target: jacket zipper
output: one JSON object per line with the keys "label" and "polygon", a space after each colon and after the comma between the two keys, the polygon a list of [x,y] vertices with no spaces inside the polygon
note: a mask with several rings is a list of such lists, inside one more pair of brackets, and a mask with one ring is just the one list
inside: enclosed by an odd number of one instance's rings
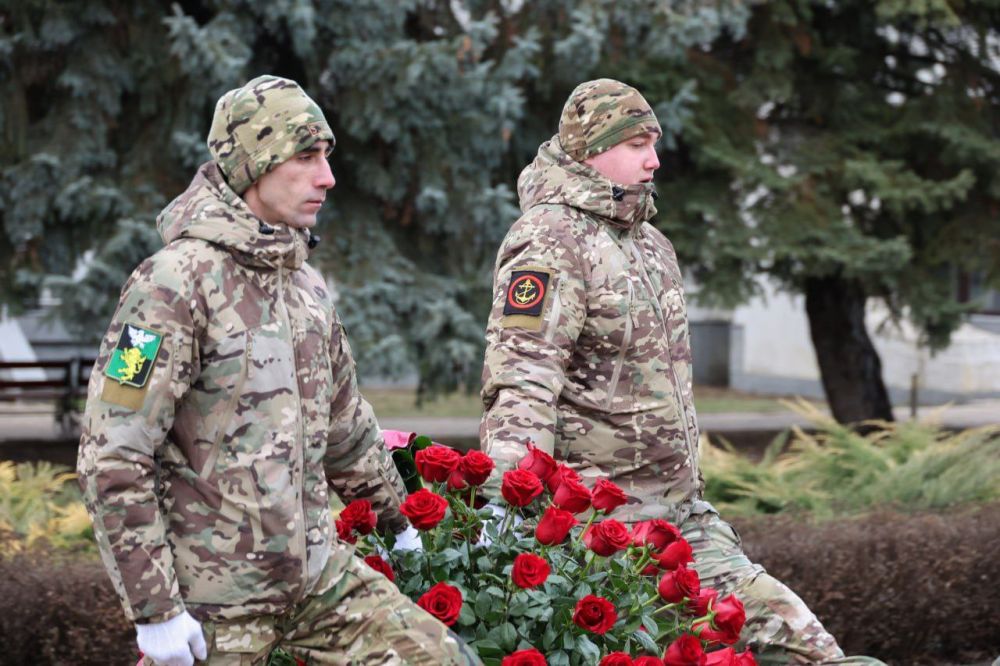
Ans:
{"label": "jacket zipper", "polygon": [[627,351],[631,342],[632,330],[632,306],[634,299],[634,292],[632,282],[626,277],[626,282],[628,289],[628,295],[626,305],[626,323],[623,339],[619,353],[609,386],[608,396],[605,405],[605,410],[610,410],[614,398],[617,391],[617,387]]}
{"label": "jacket zipper", "polygon": [[305,446],[301,414],[301,401],[298,383],[298,366],[295,348],[294,332],[285,300],[283,275],[285,267],[281,264],[278,268],[278,301],[279,313],[288,332],[292,354],[294,376],[292,385],[296,416],[296,438],[298,442],[299,462],[299,495],[298,504],[299,518],[296,522],[296,536],[295,541],[299,549],[302,566],[302,573],[300,589],[296,597],[297,602],[302,599],[308,587],[308,567],[305,528],[304,487],[305,479],[305,469],[304,450]]}
{"label": "jacket zipper", "polygon": [[[690,436],[688,413],[685,404],[683,395],[674,366],[674,362],[670,358],[669,367],[675,390],[676,398],[680,407],[682,417],[684,421],[684,428],[685,440],[691,462],[691,469],[697,485],[697,469],[695,451]],[[640,252],[638,252],[635,243],[630,238],[631,246],[631,253],[636,259],[639,266],[644,283],[650,290],[651,298],[667,343],[669,358],[669,333],[666,323],[665,316],[659,303],[659,299],[647,272]]]}

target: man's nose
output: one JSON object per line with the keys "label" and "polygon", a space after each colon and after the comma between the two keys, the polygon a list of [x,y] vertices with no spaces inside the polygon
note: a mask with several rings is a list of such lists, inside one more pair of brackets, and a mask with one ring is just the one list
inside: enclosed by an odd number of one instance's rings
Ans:
{"label": "man's nose", "polygon": [[330,189],[334,187],[336,183],[336,181],[329,163],[325,160],[321,160],[319,170],[316,176],[315,186],[324,189]]}
{"label": "man's nose", "polygon": [[654,170],[659,168],[660,164],[656,151],[654,147],[649,147],[649,153],[647,157],[645,165],[647,169]]}

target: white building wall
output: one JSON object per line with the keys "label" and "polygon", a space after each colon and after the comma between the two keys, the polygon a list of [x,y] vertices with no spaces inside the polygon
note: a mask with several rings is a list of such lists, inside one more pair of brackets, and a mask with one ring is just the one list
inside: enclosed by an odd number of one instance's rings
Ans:
{"label": "white building wall", "polygon": [[[917,346],[918,334],[906,321],[898,326],[889,322],[885,308],[874,301],[869,307],[866,317],[869,332],[882,361],[884,379],[896,402],[906,399],[910,390],[912,375],[917,374],[921,402],[925,402],[1000,395],[1000,334],[972,324],[964,324],[953,334],[951,346],[932,356],[928,350]],[[766,285],[763,294],[733,311],[731,316],[733,325],[731,364],[731,382],[734,388],[747,391],[822,396],[819,372],[810,337],[803,297],[778,291],[773,285]]]}

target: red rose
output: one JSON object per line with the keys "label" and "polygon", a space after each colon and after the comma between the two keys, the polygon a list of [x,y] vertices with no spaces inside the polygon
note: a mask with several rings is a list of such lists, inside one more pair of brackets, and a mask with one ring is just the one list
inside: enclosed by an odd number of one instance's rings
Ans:
{"label": "red rose", "polygon": [[737,642],[746,619],[744,605],[735,595],[730,595],[714,603],[713,609],[715,614],[711,627],[705,623],[698,624],[695,628],[703,640],[731,645]]}
{"label": "red rose", "polygon": [[414,493],[410,494],[400,506],[400,512],[404,514],[415,528],[419,530],[428,530],[434,527],[444,518],[448,505],[447,500],[423,487]]}
{"label": "red rose", "polygon": [[415,459],[417,468],[421,476],[428,482],[442,482],[447,480],[451,474],[458,466],[462,455],[449,447],[436,444],[416,452]]}
{"label": "red rose", "polygon": [[525,589],[539,586],[549,577],[550,567],[546,560],[539,556],[529,553],[522,553],[515,558],[512,571],[512,580],[518,586]]}
{"label": "red rose", "polygon": [[583,541],[588,548],[598,555],[606,557],[625,549],[630,545],[631,539],[628,529],[620,522],[613,519],[608,519],[592,525],[583,535]]}
{"label": "red rose", "polygon": [[443,582],[439,582],[433,586],[416,601],[418,605],[446,625],[451,626],[456,622],[461,611],[463,600],[461,593],[457,588]]}
{"label": "red rose", "polygon": [[628,498],[624,491],[618,486],[612,482],[605,479],[599,479],[595,484],[592,493],[592,502],[595,510],[599,510],[609,513],[618,507],[627,503]]}
{"label": "red rose", "polygon": [[600,662],[599,666],[633,666],[633,660],[627,653],[621,652],[613,652],[605,656]]}
{"label": "red rose", "polygon": [[698,638],[690,634],[684,634],[673,642],[668,648],[664,655],[663,660],[665,666],[706,666],[706,656],[703,650],[701,642]]}
{"label": "red rose", "polygon": [[688,612],[696,617],[701,617],[707,615],[710,610],[710,606],[714,606],[717,602],[718,598],[718,593],[715,589],[709,588],[702,588],[697,595],[689,600],[687,608]]}
{"label": "red rose", "polygon": [[582,480],[577,472],[565,464],[559,464],[556,470],[545,482],[549,492],[554,494],[562,482],[564,478],[570,478],[576,481]]}
{"label": "red rose", "polygon": [[642,656],[636,658],[633,662],[633,666],[664,666],[664,662],[660,658],[653,656]]}
{"label": "red rose", "polygon": [[700,582],[697,572],[682,565],[675,570],[666,573],[659,582],[658,589],[660,596],[668,603],[676,603],[681,601],[685,598],[696,598],[700,590]]}
{"label": "red rose", "polygon": [[545,511],[536,528],[535,537],[541,544],[550,546],[561,543],[574,525],[578,524],[578,520],[569,512],[550,506]]}
{"label": "red rose", "polygon": [[573,618],[574,623],[586,630],[601,635],[605,634],[617,621],[617,613],[614,605],[605,598],[592,595],[587,595],[578,601],[575,607]]}
{"label": "red rose", "polygon": [[660,553],[671,543],[680,537],[680,532],[673,524],[661,519],[654,519],[640,522],[634,526],[632,534],[635,545],[640,546],[649,545],[654,553]]}
{"label": "red rose", "polygon": [[357,539],[351,524],[343,520],[339,519],[335,521],[335,525],[339,539],[346,543],[355,544]]}
{"label": "red rose", "polygon": [[371,503],[367,500],[355,500],[348,504],[340,514],[340,520],[344,521],[360,534],[365,535],[370,534],[374,529],[377,523],[377,516],[371,508]]}
{"label": "red rose", "polygon": [[385,577],[394,582],[394,573],[390,565],[381,557],[377,555],[371,555],[364,557],[364,562],[370,567],[376,571],[383,574]]}
{"label": "red rose", "polygon": [[532,648],[531,649],[521,650],[504,657],[500,666],[546,666],[547,662],[543,654],[536,649]]}
{"label": "red rose", "polygon": [[692,549],[688,541],[681,537],[671,543],[660,553],[654,556],[660,567],[666,570],[673,570],[694,561]]}
{"label": "red rose", "polygon": [[518,469],[529,471],[536,475],[542,482],[547,481],[557,468],[557,464],[551,455],[534,446],[530,441],[527,444],[528,453],[518,462]]}
{"label": "red rose", "polygon": [[501,492],[502,496],[509,504],[519,507],[527,506],[536,497],[542,493],[542,484],[538,477],[530,471],[518,469],[505,472],[502,479]]}
{"label": "red rose", "polygon": [[591,504],[591,494],[589,490],[578,481],[568,477],[564,477],[561,484],[556,489],[553,500],[553,504],[559,508],[575,513],[580,513],[590,508]]}
{"label": "red rose", "polygon": [[745,651],[737,654],[733,648],[729,647],[714,652],[708,653],[707,657],[706,666],[756,666],[757,662],[750,651]]}
{"label": "red rose", "polygon": [[479,450],[469,450],[459,462],[459,470],[467,483],[474,486],[479,486],[486,482],[495,467],[495,464],[491,457]]}

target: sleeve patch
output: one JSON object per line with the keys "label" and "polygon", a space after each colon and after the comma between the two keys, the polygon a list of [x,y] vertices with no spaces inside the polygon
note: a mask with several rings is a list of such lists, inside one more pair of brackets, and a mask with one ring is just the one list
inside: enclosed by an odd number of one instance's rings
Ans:
{"label": "sleeve patch", "polygon": [[505,316],[517,315],[529,317],[541,317],[545,302],[550,278],[550,273],[538,270],[514,270],[507,288],[503,312]]}
{"label": "sleeve patch", "polygon": [[105,375],[119,384],[139,388],[144,387],[150,375],[162,342],[162,335],[130,324],[124,324],[117,343],[104,370]]}

